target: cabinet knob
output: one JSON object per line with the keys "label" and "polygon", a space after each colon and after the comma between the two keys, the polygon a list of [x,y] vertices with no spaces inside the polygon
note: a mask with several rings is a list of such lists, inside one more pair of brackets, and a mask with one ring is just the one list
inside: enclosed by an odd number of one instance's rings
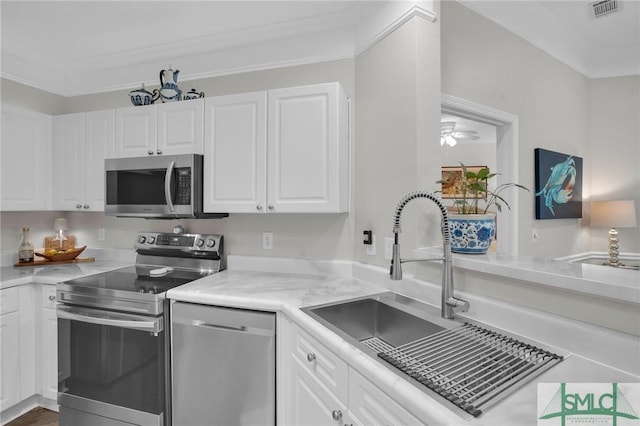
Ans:
{"label": "cabinet knob", "polygon": [[153,150],[148,150],[148,155],[153,155],[154,154]]}
{"label": "cabinet knob", "polygon": [[263,209],[262,205],[257,205],[256,208],[258,211],[262,211]]}
{"label": "cabinet knob", "polygon": [[87,204],[86,204],[82,207],[85,209],[89,209],[89,205]]}
{"label": "cabinet knob", "polygon": [[159,155],[163,154],[162,153],[162,150],[159,149],[155,152]]}
{"label": "cabinet knob", "polygon": [[82,208],[82,205],[80,204],[76,204],[76,208],[78,209]]}
{"label": "cabinet knob", "polygon": [[270,211],[274,210],[274,206],[271,204],[270,203],[267,207],[269,211],[270,209]]}
{"label": "cabinet knob", "polygon": [[55,295],[51,295],[47,298],[51,301],[53,301],[57,298],[56,297]]}
{"label": "cabinet knob", "polygon": [[333,411],[332,412],[332,416],[333,420],[337,421],[341,420],[342,416],[342,414],[341,410],[335,410]]}
{"label": "cabinet knob", "polygon": [[310,362],[310,363],[315,361],[316,359],[316,355],[313,353],[308,353],[307,356],[307,361]]}

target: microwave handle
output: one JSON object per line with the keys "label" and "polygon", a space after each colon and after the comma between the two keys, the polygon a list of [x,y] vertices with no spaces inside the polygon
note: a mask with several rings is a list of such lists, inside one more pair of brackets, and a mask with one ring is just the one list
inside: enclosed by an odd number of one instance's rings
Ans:
{"label": "microwave handle", "polygon": [[169,207],[170,212],[175,212],[175,207],[172,202],[171,189],[171,178],[175,164],[175,161],[171,161],[171,162],[167,168],[165,176],[165,196],[166,202]]}

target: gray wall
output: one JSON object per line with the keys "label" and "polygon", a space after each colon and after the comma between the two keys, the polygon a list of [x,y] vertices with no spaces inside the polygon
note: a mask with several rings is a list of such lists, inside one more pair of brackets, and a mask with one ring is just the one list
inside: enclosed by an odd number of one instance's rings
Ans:
{"label": "gray wall", "polygon": [[[384,238],[392,235],[394,209],[404,194],[419,189],[435,190],[436,177],[431,170],[439,170],[439,119],[440,111],[439,24],[428,22],[421,18],[415,18],[356,58],[356,90],[358,101],[356,120],[356,146],[354,200],[356,220],[355,259],[367,263],[387,266],[388,261],[384,259]],[[433,208],[426,203],[416,201],[406,208],[403,217],[402,245],[406,248],[405,256],[414,247],[424,244],[430,237],[425,233],[427,229],[437,229],[438,219],[433,217]],[[372,229],[377,237],[377,255],[372,257],[365,254],[365,246],[359,242],[364,229]],[[431,233],[431,242],[439,240],[437,231]],[[425,226],[430,221],[436,226]]]}
{"label": "gray wall", "polygon": [[[638,209],[640,202],[638,162],[640,158],[640,76],[591,80],[492,22],[455,2],[442,2],[441,26],[442,78],[442,92],[515,114],[519,117],[520,131],[518,182],[534,190],[534,148],[538,147],[584,157],[584,194],[583,219],[535,220],[535,203],[533,195],[519,197],[519,254],[551,258],[592,251],[606,251],[606,229],[590,229],[589,224],[589,199],[634,199]],[[637,313],[633,306],[538,286],[522,281],[466,271],[455,271],[456,287],[462,290],[623,331],[638,334]],[[621,251],[638,253],[640,240],[639,229],[620,229]],[[418,276],[437,282],[440,278],[440,268],[430,265],[418,265]],[[538,228],[540,243],[532,244],[531,228]]]}
{"label": "gray wall", "polygon": [[[534,148],[542,148],[574,155],[584,158],[585,178],[583,182],[585,193],[589,194],[591,159],[589,148],[589,79],[512,33],[456,2],[442,2],[441,24],[442,32],[442,92],[517,115],[520,126],[518,173],[518,182],[534,191]],[[589,251],[589,228],[583,226],[580,219],[535,220],[535,203],[533,195],[521,194],[518,207],[519,221],[519,254],[543,257],[556,257]],[[535,244],[531,243],[532,228],[538,228],[541,242]]]}
{"label": "gray wall", "polygon": [[[588,126],[591,149],[591,197],[595,200],[615,200],[630,199],[635,200],[636,214],[640,213],[640,129],[640,76],[627,76],[625,77],[593,79],[589,84],[589,121]],[[635,228],[618,228],[620,252],[640,253],[640,227]],[[591,238],[591,251],[607,251],[608,228],[593,228]]]}

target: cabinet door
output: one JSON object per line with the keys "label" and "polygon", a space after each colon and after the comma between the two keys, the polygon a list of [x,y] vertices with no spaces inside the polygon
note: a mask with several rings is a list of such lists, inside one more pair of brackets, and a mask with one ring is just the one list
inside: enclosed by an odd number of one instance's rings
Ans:
{"label": "cabinet door", "polygon": [[162,104],[157,106],[158,122],[158,129],[156,155],[190,154],[194,153],[199,154],[203,154],[203,133],[204,129],[203,116],[203,99],[185,101]]}
{"label": "cabinet door", "polygon": [[42,309],[42,356],[41,360],[42,370],[42,396],[56,401],[58,388],[58,368],[57,337],[57,318],[55,309]]}
{"label": "cabinet door", "polygon": [[266,181],[266,91],[246,94],[205,98],[205,108],[204,187],[203,203],[205,212],[256,212],[265,211]]}
{"label": "cabinet door", "polygon": [[1,211],[18,211],[45,210],[51,208],[51,151],[50,147],[51,135],[51,116],[32,112],[13,110],[3,108],[2,113],[0,154],[1,170],[1,192],[2,196]]}
{"label": "cabinet door", "polygon": [[83,210],[94,211],[104,211],[105,183],[104,160],[113,156],[114,152],[115,138],[115,110],[106,110],[102,111],[90,112],[85,114],[85,161],[84,168],[85,172],[84,199]]}
{"label": "cabinet door", "polygon": [[131,157],[152,155],[156,155],[157,135],[157,106],[152,105],[148,106],[142,106],[116,109],[116,141],[114,157]]}
{"label": "cabinet door", "polygon": [[393,400],[352,368],[349,368],[349,407],[352,417],[353,424],[363,426],[386,425],[401,426],[406,425],[414,426],[423,425],[423,423]]}
{"label": "cabinet door", "polygon": [[19,402],[21,398],[20,395],[21,391],[20,386],[21,381],[19,328],[19,316],[18,312],[14,312],[0,316],[0,343],[1,347],[0,376],[0,412]]}
{"label": "cabinet door", "polygon": [[343,212],[348,210],[349,174],[348,101],[338,82],[325,84],[274,90],[269,91],[268,108],[268,203],[274,212]]}
{"label": "cabinet door", "polygon": [[84,202],[84,166],[85,162],[84,157],[85,152],[84,147],[85,132],[84,125],[84,113],[53,116],[53,162],[52,166],[53,174],[53,209],[58,210],[81,210]]}
{"label": "cabinet door", "polygon": [[344,426],[350,423],[347,407],[340,401],[301,365],[297,359],[292,358],[289,367],[290,378],[289,387],[289,399],[286,405],[285,421],[287,425],[326,426]]}

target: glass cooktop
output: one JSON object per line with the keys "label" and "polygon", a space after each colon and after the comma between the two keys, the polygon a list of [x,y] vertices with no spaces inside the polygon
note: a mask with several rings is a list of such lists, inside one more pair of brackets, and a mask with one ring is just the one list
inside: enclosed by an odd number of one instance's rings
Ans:
{"label": "glass cooktop", "polygon": [[159,294],[178,286],[203,277],[210,274],[196,271],[157,266],[132,266],[67,281],[63,283],[74,288],[82,287],[87,288],[110,290],[117,292],[131,292],[136,293]]}

